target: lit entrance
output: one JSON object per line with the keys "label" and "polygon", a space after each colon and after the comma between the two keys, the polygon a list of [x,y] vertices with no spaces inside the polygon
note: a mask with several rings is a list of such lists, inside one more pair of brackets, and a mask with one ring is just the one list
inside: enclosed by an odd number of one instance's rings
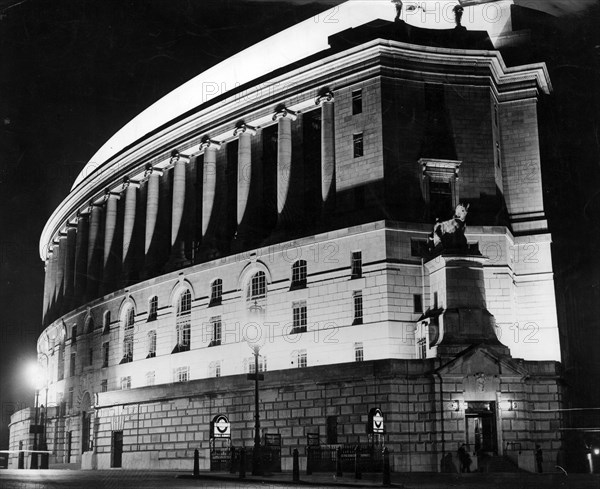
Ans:
{"label": "lit entrance", "polygon": [[111,467],[116,468],[122,467],[123,440],[123,431],[112,431],[112,454]]}
{"label": "lit entrance", "polygon": [[466,420],[466,438],[468,447],[476,453],[482,452],[486,452],[490,454],[497,454],[496,410],[496,402],[478,402],[468,401],[468,407],[465,412]]}

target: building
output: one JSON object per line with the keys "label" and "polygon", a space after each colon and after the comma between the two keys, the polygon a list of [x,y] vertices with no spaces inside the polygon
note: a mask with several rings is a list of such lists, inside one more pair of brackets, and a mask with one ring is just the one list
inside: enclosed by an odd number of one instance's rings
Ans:
{"label": "building", "polygon": [[[39,439],[28,434],[33,414],[16,413],[11,423],[11,450],[47,445],[51,463],[75,463],[86,469],[116,467],[190,469],[195,448],[200,450],[201,466],[209,468],[222,448],[252,446],[254,386],[245,376],[256,369],[251,345],[260,344],[259,370],[266,372],[260,386],[261,435],[280,440],[281,466],[290,469],[293,448],[305,455],[309,438],[323,444],[387,445],[394,470],[436,471],[443,457],[465,443],[477,455],[504,456],[533,471],[533,446],[540,444],[552,465],[560,446],[560,350],[549,231],[543,201],[537,103],[553,91],[544,63],[507,67],[500,51],[527,42],[527,33],[511,28],[524,9],[502,2],[438,2],[442,20],[432,28],[416,9],[383,2],[348,2],[322,14],[339,22],[303,22],[219,64],[158,101],[111,138],[88,163],[44,228],[39,249],[46,266],[43,318],[45,329],[38,341],[39,360],[48,375],[40,392],[44,429]],[[429,240],[436,217],[461,228],[451,213],[461,203],[468,207],[466,241],[431,250]],[[231,438],[215,440],[211,423],[221,415],[229,419]],[[367,428],[376,409],[383,413],[384,434]],[[487,21],[491,5],[499,19]]]}

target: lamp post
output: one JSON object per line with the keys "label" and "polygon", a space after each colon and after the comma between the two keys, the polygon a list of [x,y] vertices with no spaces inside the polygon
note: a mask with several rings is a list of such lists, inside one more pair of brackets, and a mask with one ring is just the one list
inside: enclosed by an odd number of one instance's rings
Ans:
{"label": "lamp post", "polygon": [[29,375],[35,389],[34,418],[34,424],[30,428],[30,434],[33,433],[33,444],[30,462],[30,469],[38,469],[38,456],[37,452],[38,448],[38,436],[39,428],[38,424],[39,416],[39,394],[41,382],[40,383],[41,369],[37,362],[32,364],[29,370]]}
{"label": "lamp post", "polygon": [[41,446],[41,450],[44,450],[46,452],[41,454],[41,458],[40,469],[48,469],[49,465],[49,455],[47,451],[47,429],[48,407],[48,399],[49,381],[48,376],[49,360],[48,355],[41,353],[38,355],[45,357],[44,381],[45,393],[44,416],[42,426]]}

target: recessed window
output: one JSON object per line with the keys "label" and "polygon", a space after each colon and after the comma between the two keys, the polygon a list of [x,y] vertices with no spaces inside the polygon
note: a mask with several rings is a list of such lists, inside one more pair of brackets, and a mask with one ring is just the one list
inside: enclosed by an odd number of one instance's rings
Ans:
{"label": "recessed window", "polygon": [[71,340],[72,344],[75,344],[77,340],[77,325],[73,325],[72,327],[71,334]]}
{"label": "recessed window", "polygon": [[223,288],[221,279],[215,279],[211,285],[211,295],[210,299],[209,306],[213,306],[221,304],[222,300],[222,296]]}
{"label": "recessed window", "polygon": [[180,296],[177,304],[176,323],[176,345],[172,353],[175,353],[185,351],[189,351],[191,338],[191,295],[190,291],[186,289]]}
{"label": "recessed window", "polygon": [[147,320],[148,322],[153,321],[157,319],[158,305],[158,296],[154,296],[150,298],[148,306],[148,316]]}
{"label": "recessed window", "polygon": [[291,333],[293,334],[302,333],[307,331],[307,307],[305,301],[293,303],[293,325]]}
{"label": "recessed window", "polygon": [[209,364],[209,377],[220,377],[221,375],[221,362],[219,359],[218,361],[214,361]]}
{"label": "recessed window", "polygon": [[134,328],[135,318],[135,313],[133,307],[129,306],[124,312],[122,317],[123,329],[123,355],[122,359],[120,363],[128,363],[133,361]]}
{"label": "recessed window", "polygon": [[121,390],[127,390],[131,389],[131,376],[126,376],[121,378],[120,384]]}
{"label": "recessed window", "polygon": [[184,367],[179,367],[174,369],[173,374],[173,378],[174,382],[187,382],[189,379],[189,366],[182,366]]}
{"label": "recessed window", "polygon": [[292,276],[291,289],[303,288],[306,287],[307,279],[307,264],[305,260],[297,260],[292,266]]}
{"label": "recessed window", "polygon": [[353,154],[354,158],[361,157],[364,155],[363,142],[363,133],[353,134]]}
{"label": "recessed window", "polygon": [[88,353],[88,366],[92,366],[93,364],[93,360],[94,356],[93,354],[94,350],[93,348],[89,348]]}
{"label": "recessed window", "polygon": [[70,358],[70,365],[69,374],[70,376],[74,376],[76,372],[75,373],[76,363],[76,353],[71,353]]}
{"label": "recessed window", "polygon": [[362,251],[355,251],[351,253],[351,279],[362,278]]}
{"label": "recessed window", "polygon": [[360,89],[358,90],[352,91],[352,114],[354,115],[362,113],[362,90]]}
{"label": "recessed window", "polygon": [[338,444],[337,433],[338,425],[337,416],[327,416],[326,421],[326,440],[327,444]]}
{"label": "recessed window", "polygon": [[108,381],[105,379],[101,381],[100,387],[100,391],[103,392],[107,392],[108,390]]}
{"label": "recessed window", "polygon": [[362,291],[353,291],[353,325],[362,324],[363,322],[363,300]]}
{"label": "recessed window", "polygon": [[303,368],[307,367],[307,351],[304,349],[296,351],[296,359],[295,357],[297,368]]}
{"label": "recessed window", "polygon": [[155,371],[150,371],[146,373],[146,386],[151,386],[155,385]]}
{"label": "recessed window", "polygon": [[68,405],[69,409],[72,409],[74,404],[74,388],[72,387],[70,387],[68,391]]}
{"label": "recessed window", "polygon": [[422,295],[420,294],[414,294],[413,297],[413,312],[416,313],[422,313],[423,311],[422,299]]}
{"label": "recessed window", "polygon": [[433,295],[433,309],[436,310],[438,309],[438,293],[436,290]]}
{"label": "recessed window", "polygon": [[266,296],[266,277],[264,272],[258,271],[252,278],[249,285],[249,290],[248,299],[253,300],[263,298]]}
{"label": "recessed window", "polygon": [[210,318],[211,337],[211,341],[208,347],[221,345],[222,329],[222,324],[220,316]]}
{"label": "recessed window", "polygon": [[147,358],[153,358],[157,355],[156,354],[157,335],[155,330],[153,330],[148,332],[148,351]]}
{"label": "recessed window", "polygon": [[111,315],[110,311],[105,311],[103,317],[103,331],[102,329],[103,334],[108,334],[110,331]]}
{"label": "recessed window", "polygon": [[109,342],[105,342],[104,344],[103,342],[102,348],[103,362],[102,367],[108,367],[109,363],[109,352],[110,354],[109,346]]}
{"label": "recessed window", "polygon": [[426,338],[420,338],[417,342],[417,354],[419,359],[426,359],[427,357],[427,342]]}
{"label": "recessed window", "polygon": [[355,342],[354,345],[355,361],[358,362],[362,362],[364,359],[364,354],[363,343],[361,342]]}
{"label": "recessed window", "polygon": [[57,359],[58,366],[57,379],[59,380],[63,380],[64,378],[65,361],[64,354],[64,346],[60,344],[58,351],[58,361]]}
{"label": "recessed window", "polygon": [[[247,357],[244,361],[244,371],[248,373],[255,373],[256,368],[255,363],[255,357],[253,356],[251,357]],[[258,368],[259,372],[263,372],[267,371],[267,357],[264,355],[259,355],[258,360]]]}

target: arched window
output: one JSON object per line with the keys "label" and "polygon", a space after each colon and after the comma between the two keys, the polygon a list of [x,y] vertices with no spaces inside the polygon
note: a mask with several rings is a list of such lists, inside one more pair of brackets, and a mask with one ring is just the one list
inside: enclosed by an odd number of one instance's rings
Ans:
{"label": "arched window", "polygon": [[291,289],[303,288],[306,287],[307,279],[307,264],[305,260],[297,260],[292,266],[292,274]]}
{"label": "arched window", "polygon": [[133,306],[128,306],[123,313],[121,320],[123,325],[123,357],[120,363],[127,363],[133,361],[133,350],[134,332],[135,312]]}
{"label": "arched window", "polygon": [[211,285],[211,295],[210,299],[209,306],[219,305],[222,301],[222,279],[215,279]]}
{"label": "arched window", "polygon": [[189,351],[190,347],[191,333],[191,295],[190,291],[186,289],[186,290],[182,292],[177,303],[176,318],[176,329],[177,343],[172,353],[175,353],[185,351]]}
{"label": "arched window", "polygon": [[153,330],[148,333],[148,353],[147,358],[152,358],[156,356],[156,347],[157,337],[156,332],[157,331]]}
{"label": "arched window", "polygon": [[108,310],[104,312],[103,319],[103,334],[107,334],[110,332],[111,314],[109,310]]}
{"label": "arched window", "polygon": [[156,296],[152,296],[149,301],[148,312],[148,316],[147,320],[148,322],[153,321],[157,319],[158,303],[158,297]]}
{"label": "arched window", "polygon": [[266,277],[264,272],[260,271],[253,275],[248,285],[247,295],[247,299],[250,301],[261,299],[266,297]]}

